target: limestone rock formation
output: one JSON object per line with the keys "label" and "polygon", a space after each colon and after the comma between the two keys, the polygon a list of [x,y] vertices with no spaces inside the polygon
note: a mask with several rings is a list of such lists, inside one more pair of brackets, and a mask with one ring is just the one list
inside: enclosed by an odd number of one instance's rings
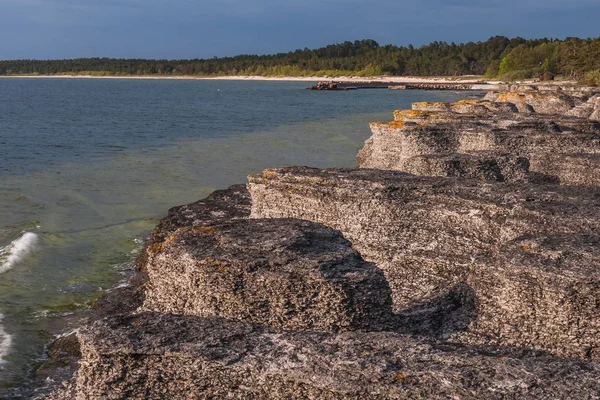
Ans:
{"label": "limestone rock formation", "polygon": [[372,264],[366,263],[344,238],[336,231],[308,221],[271,219],[267,220],[241,220],[202,227],[182,228],[169,235],[155,250],[148,260],[146,268],[150,278],[142,310],[201,316],[218,316],[257,323],[277,328],[312,330],[343,330],[367,328],[385,323],[391,317],[391,300],[389,287],[381,271]]}
{"label": "limestone rock formation", "polygon": [[593,398],[600,393],[600,369],[598,365],[551,357],[542,353],[504,349],[472,348],[448,344],[437,344],[394,333],[375,333],[357,332],[335,333],[291,332],[277,333],[259,326],[221,319],[149,313],[111,318],[80,329],[78,335],[84,360],[73,382],[53,395],[51,399],[96,399],[165,398],[178,399],[207,398],[280,399],[480,399],[533,398],[544,399]]}
{"label": "limestone rock formation", "polygon": [[138,272],[131,280],[132,285],[96,301],[96,321],[81,328],[76,336],[56,343],[51,352],[74,363],[80,352],[77,374],[46,398],[53,400],[155,398],[332,399],[545,399],[600,398],[600,174],[600,110],[598,89],[553,85],[508,85],[482,99],[449,103],[415,103],[412,110],[397,111],[393,122],[371,124],[373,134],[358,155],[359,169],[275,168],[249,177],[249,183],[218,191],[196,203],[173,208],[154,230],[136,262]]}
{"label": "limestone rock formation", "polygon": [[239,219],[248,217],[250,212],[250,200],[245,185],[234,185],[225,190],[218,190],[212,193],[206,198],[190,204],[173,207],[169,210],[166,218],[162,219],[152,232],[143,249],[137,258],[135,263],[138,269],[144,271],[147,261],[148,256],[152,253],[151,247],[161,242],[170,234],[179,228],[186,227],[200,227],[215,223]]}
{"label": "limestone rock formation", "polygon": [[600,121],[600,95],[595,95],[585,102],[575,107],[567,112],[568,115],[576,116],[577,117],[588,118],[593,120]]}
{"label": "limestone rock formation", "polygon": [[[476,317],[469,329],[473,335],[465,341],[532,346],[559,354],[600,357],[597,349],[600,345],[600,308],[592,299],[600,297],[600,260],[586,254],[550,269],[533,261],[527,264],[507,261],[504,248],[510,243],[529,237],[546,238],[559,234],[592,235],[600,229],[600,189],[577,187],[495,184],[451,178],[420,177],[398,172],[361,169],[323,170],[295,167],[266,170],[262,175],[251,175],[249,188],[252,199],[252,218],[298,218],[319,222],[340,230],[366,260],[376,263],[385,273],[391,289],[395,313],[419,308],[419,303],[453,291],[462,282],[470,287],[477,302]],[[460,339],[469,336],[442,331],[441,336]],[[572,319],[554,316],[572,316],[575,308],[581,323],[573,323]],[[589,304],[591,308],[581,307],[576,304]]]}
{"label": "limestone rock formation", "polygon": [[[522,99],[522,103],[499,101],[511,99],[512,93],[501,94],[496,101],[480,100],[467,100],[454,103],[413,103],[413,110],[396,111],[392,123],[371,123],[372,137],[366,141],[357,158],[359,167],[395,170],[430,176],[453,176],[510,182],[529,181],[533,183],[546,183],[550,182],[575,185],[600,185],[600,178],[595,172],[600,166],[600,124],[592,119],[598,96],[592,98],[573,109],[574,97],[560,93],[514,94],[516,99]],[[533,110],[540,111],[559,111],[569,115],[539,114]],[[517,107],[532,109],[525,112],[517,112]]]}

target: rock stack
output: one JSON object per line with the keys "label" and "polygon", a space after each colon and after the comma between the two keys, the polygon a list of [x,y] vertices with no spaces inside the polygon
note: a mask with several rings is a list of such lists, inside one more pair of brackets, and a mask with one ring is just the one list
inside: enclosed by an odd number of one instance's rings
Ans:
{"label": "rock stack", "polygon": [[358,155],[358,169],[277,168],[249,177],[249,184],[215,192],[205,200],[176,208],[156,227],[138,261],[137,287],[127,289],[107,316],[81,328],[77,334],[82,359],[73,378],[47,397],[52,399],[201,398],[288,399],[413,399],[600,398],[600,180],[593,168],[599,166],[600,140],[598,97],[592,91],[547,90],[513,87],[511,92],[489,94],[486,99],[451,103],[415,103],[412,110],[396,112],[394,122],[372,124],[373,135]]}

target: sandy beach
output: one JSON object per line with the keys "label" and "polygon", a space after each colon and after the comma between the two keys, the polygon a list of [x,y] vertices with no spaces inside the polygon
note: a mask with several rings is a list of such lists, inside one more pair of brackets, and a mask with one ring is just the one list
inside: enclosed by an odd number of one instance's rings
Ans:
{"label": "sandy beach", "polygon": [[105,76],[83,75],[10,75],[8,76],[0,76],[0,78],[20,78],[43,79],[161,79],[184,80],[224,80],[247,81],[292,81],[307,82],[330,81],[359,82],[370,82],[377,81],[399,83],[485,83],[495,84],[501,82],[495,81],[487,81],[483,77],[479,76],[439,77],[420,77],[398,76],[383,76],[361,77],[352,76],[348,77],[344,76],[338,77],[321,76],[299,77],[289,76],[275,77],[253,76],[230,76],[210,77],[188,76],[158,76],[154,75],[142,76]]}

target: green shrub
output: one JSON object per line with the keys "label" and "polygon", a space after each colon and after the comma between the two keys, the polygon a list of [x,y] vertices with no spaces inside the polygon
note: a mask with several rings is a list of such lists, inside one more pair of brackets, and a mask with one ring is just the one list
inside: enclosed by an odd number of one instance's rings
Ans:
{"label": "green shrub", "polygon": [[600,69],[596,69],[588,72],[584,75],[584,78],[583,83],[589,85],[600,86]]}
{"label": "green shrub", "polygon": [[500,76],[501,79],[507,81],[513,81],[529,79],[535,78],[538,75],[536,71],[531,69],[529,70],[521,70],[511,71],[504,74]]}

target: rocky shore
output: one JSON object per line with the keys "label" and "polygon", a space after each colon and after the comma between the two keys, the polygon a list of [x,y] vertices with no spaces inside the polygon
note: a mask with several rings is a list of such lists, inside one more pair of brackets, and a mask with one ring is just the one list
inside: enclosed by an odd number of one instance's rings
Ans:
{"label": "rocky shore", "polygon": [[549,399],[600,399],[600,109],[600,89],[576,87],[507,85],[481,99],[447,103],[415,103],[411,110],[396,111],[392,122],[371,124],[372,135],[358,155],[358,169],[276,168],[248,177],[248,183],[221,190],[196,203],[172,208],[156,228],[136,261],[137,274],[130,285],[96,302],[96,319],[66,341],[74,350],[67,356],[80,359],[73,377],[45,398],[51,399],[208,398],[279,399]]}

